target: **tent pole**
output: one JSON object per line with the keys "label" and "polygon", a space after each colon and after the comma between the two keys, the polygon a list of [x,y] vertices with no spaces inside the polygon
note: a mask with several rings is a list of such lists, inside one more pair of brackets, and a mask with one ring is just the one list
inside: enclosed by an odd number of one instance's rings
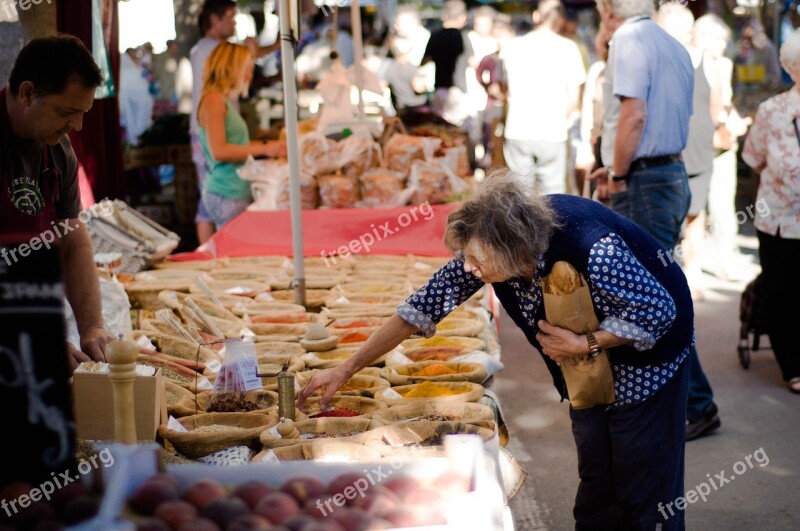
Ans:
{"label": "tent pole", "polygon": [[287,138],[287,151],[289,172],[290,209],[292,230],[294,269],[296,295],[296,303],[305,306],[306,302],[306,282],[304,268],[304,254],[302,232],[302,216],[301,191],[299,177],[299,152],[297,113],[297,99],[296,76],[294,66],[294,43],[295,39],[292,30],[290,0],[280,0],[280,9],[279,14],[280,26],[282,75],[283,83],[285,123]]}

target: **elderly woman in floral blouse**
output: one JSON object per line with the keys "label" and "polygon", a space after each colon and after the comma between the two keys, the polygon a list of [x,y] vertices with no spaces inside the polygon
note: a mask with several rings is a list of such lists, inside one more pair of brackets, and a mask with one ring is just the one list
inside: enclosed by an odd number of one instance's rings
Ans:
{"label": "elderly woman in floral blouse", "polygon": [[795,30],[782,45],[780,51],[781,64],[795,82],[791,89],[766,100],[760,105],[745,142],[742,155],[745,162],[761,175],[756,202],[757,214],[754,220],[759,242],[759,254],[765,288],[767,321],[770,327],[768,331],[771,346],[790,391],[800,394],[800,350],[797,345],[794,329],[797,325],[797,313],[785,308],[795,308],[800,297],[800,88],[797,83],[800,79],[800,30]]}
{"label": "elderly woman in floral blouse", "polygon": [[299,395],[299,405],[318,388],[324,389],[324,405],[350,376],[413,334],[434,335],[437,323],[489,282],[506,311],[544,358],[563,400],[568,394],[558,363],[591,353],[590,338],[552,325],[545,320],[541,283],[556,261],[566,260],[586,278],[601,325],[594,338],[601,348],[608,348],[615,382],[616,401],[612,405],[570,410],[579,461],[580,484],[574,507],[577,529],[683,529],[683,514],[669,502],[683,495],[684,441],[689,365],[688,352],[693,342],[693,306],[683,271],[646,231],[597,202],[570,195],[529,196],[512,177],[505,173],[489,176],[471,198],[449,217],[444,242],[456,256],[434,274],[428,283],[399,306],[396,314],[343,364],[314,376]]}

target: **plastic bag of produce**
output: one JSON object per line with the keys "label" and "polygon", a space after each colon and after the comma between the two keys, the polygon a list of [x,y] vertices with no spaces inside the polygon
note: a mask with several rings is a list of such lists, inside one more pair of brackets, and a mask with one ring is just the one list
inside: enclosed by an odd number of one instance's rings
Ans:
{"label": "plastic bag of produce", "polygon": [[426,161],[431,159],[441,144],[441,140],[437,138],[422,137],[400,134],[395,134],[387,143],[383,152],[386,167],[401,174],[405,177],[409,175],[413,161],[418,160]]}
{"label": "plastic bag of produce", "polygon": [[408,202],[409,194],[404,193],[404,177],[400,173],[382,168],[377,168],[365,171],[359,178],[361,186],[363,202],[367,207],[397,207],[405,205]]}
{"label": "plastic bag of produce", "polygon": [[438,204],[447,202],[451,197],[468,189],[469,185],[452,172],[448,166],[439,162],[429,162],[415,160],[411,166],[411,172],[408,181],[408,187],[414,190],[411,200],[416,204],[427,202],[431,204]]}
{"label": "plastic bag of produce", "polygon": [[313,132],[302,136],[299,140],[300,164],[301,169],[306,171],[316,176],[333,173],[340,168],[340,150],[337,142],[324,136],[322,133]]}
{"label": "plastic bag of produce", "polygon": [[320,194],[320,206],[324,208],[351,208],[355,207],[359,197],[357,180],[341,175],[326,175],[318,178]]}
{"label": "plastic bag of produce", "polygon": [[241,338],[225,340],[225,357],[221,368],[214,381],[213,394],[206,411],[215,411],[219,410],[218,404],[242,397],[249,391],[259,390],[263,389],[262,381],[258,376],[258,364],[252,337],[245,337]]}
{"label": "plastic bag of produce", "polygon": [[359,179],[365,172],[373,168],[379,167],[382,163],[382,151],[379,144],[373,140],[371,136],[360,135],[356,134],[348,137],[340,141],[338,145],[340,154],[340,158],[339,163],[345,176],[355,179]]}

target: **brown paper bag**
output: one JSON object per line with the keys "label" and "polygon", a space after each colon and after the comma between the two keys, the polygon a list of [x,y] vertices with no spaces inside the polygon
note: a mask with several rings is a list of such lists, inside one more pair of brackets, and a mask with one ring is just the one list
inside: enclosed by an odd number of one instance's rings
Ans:
{"label": "brown paper bag", "polygon": [[[615,400],[614,382],[607,351],[603,349],[597,357],[581,356],[560,364],[568,390],[571,405],[575,409],[583,409],[602,404],[612,404]],[[579,334],[599,330],[599,323],[594,312],[590,293],[584,278],[581,276],[581,286],[570,295],[553,295],[549,287],[549,277],[543,278],[543,297],[547,322]]]}

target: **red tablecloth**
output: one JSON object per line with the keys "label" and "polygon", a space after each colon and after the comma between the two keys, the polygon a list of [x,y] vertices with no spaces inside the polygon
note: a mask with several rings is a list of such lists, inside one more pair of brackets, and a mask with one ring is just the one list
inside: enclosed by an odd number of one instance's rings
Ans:
{"label": "red tablecloth", "polygon": [[[455,204],[386,208],[334,209],[304,210],[302,214],[302,225],[305,256],[317,256],[346,255],[346,253],[392,255],[415,254],[423,256],[449,256],[442,240],[448,214],[459,207]],[[290,211],[268,211],[252,212],[246,211],[217,232],[208,243],[194,252],[171,257],[180,260],[202,259],[212,257],[293,255]]]}

